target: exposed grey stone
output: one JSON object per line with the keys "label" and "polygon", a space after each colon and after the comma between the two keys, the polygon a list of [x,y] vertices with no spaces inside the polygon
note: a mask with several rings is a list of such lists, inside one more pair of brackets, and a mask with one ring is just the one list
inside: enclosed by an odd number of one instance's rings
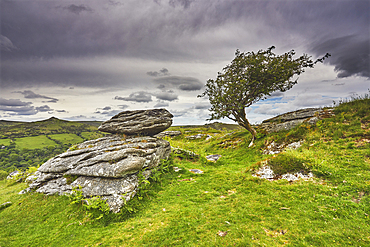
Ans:
{"label": "exposed grey stone", "polygon": [[204,172],[202,170],[198,169],[190,169],[189,171],[195,174],[203,174]]}
{"label": "exposed grey stone", "polygon": [[216,154],[212,155],[205,156],[207,157],[205,158],[209,161],[215,162],[220,158],[223,156]]}
{"label": "exposed grey stone", "polygon": [[187,136],[186,138],[191,140],[200,139],[204,137],[205,137],[209,138],[207,140],[213,137],[207,134],[195,134],[197,135]]}
{"label": "exposed grey stone", "polygon": [[166,137],[174,137],[178,136],[182,134],[181,131],[162,131],[164,132],[160,132],[160,133],[155,135],[155,137],[161,138]]}
{"label": "exposed grey stone", "polygon": [[332,108],[323,109],[319,108],[308,108],[300,110],[286,113],[263,121],[260,127],[264,129],[269,133],[274,132],[278,132],[284,130],[289,130],[305,122],[312,124],[316,124],[316,122],[323,118],[330,117],[334,115]]}
{"label": "exposed grey stone", "polygon": [[263,154],[277,154],[287,149],[295,149],[300,148],[304,141],[303,140],[299,140],[301,141],[290,143],[286,143],[278,144],[273,141],[267,145],[265,149],[263,150]]}
{"label": "exposed grey stone", "polygon": [[115,134],[118,133],[128,135],[147,135],[152,136],[161,132],[165,130],[170,127],[172,123],[172,119],[173,115],[165,109],[150,109],[152,110],[147,110],[125,111],[113,116],[110,120],[103,122],[99,129],[101,131]]}
{"label": "exposed grey stone", "polygon": [[14,179],[17,175],[21,173],[20,171],[16,170],[10,173],[9,174],[6,179],[11,180],[9,179]]}
{"label": "exposed grey stone", "polygon": [[12,202],[7,202],[0,204],[0,209],[3,209],[12,205]]}
{"label": "exposed grey stone", "polygon": [[151,171],[159,165],[161,159],[165,159],[171,154],[171,148],[169,142],[157,138],[146,136],[129,138],[125,138],[119,135],[113,135],[85,142],[75,146],[66,152],[55,157],[49,160],[40,167],[31,180],[28,188],[19,193],[25,193],[33,190],[40,193],[51,194],[71,194],[73,188],[80,187],[84,196],[88,198],[96,196],[101,196],[109,205],[113,212],[118,212],[126,200],[131,199],[136,193],[139,188],[139,183],[138,174],[141,170],[143,175],[147,180],[153,172]]}
{"label": "exposed grey stone", "polygon": [[251,175],[262,179],[271,180],[276,180],[285,179],[289,181],[293,181],[301,179],[306,180],[312,178],[313,178],[313,173],[311,172],[304,174],[300,172],[294,173],[295,174],[289,173],[287,173],[280,176],[276,176],[276,175],[269,165],[264,165],[254,174]]}

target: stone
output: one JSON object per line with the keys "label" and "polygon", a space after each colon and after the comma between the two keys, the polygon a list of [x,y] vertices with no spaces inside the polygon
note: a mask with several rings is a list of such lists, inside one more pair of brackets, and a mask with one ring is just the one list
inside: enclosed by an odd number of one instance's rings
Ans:
{"label": "stone", "polygon": [[269,133],[282,131],[283,130],[289,130],[305,122],[310,124],[314,124],[321,119],[329,117],[334,116],[334,113],[332,108],[323,109],[319,108],[307,108],[291,112],[285,113],[269,119],[263,121],[259,127],[263,129]]}
{"label": "stone", "polygon": [[212,155],[210,155],[206,156],[206,158],[208,161],[215,162],[220,158],[223,156],[216,154]]}
{"label": "stone", "polygon": [[7,202],[0,204],[0,210],[10,206],[12,205],[12,202]]}
{"label": "stone", "polygon": [[124,203],[129,200],[135,195],[139,188],[139,172],[147,179],[155,171],[160,163],[160,160],[168,158],[171,152],[170,143],[164,140],[148,136],[134,137],[124,137],[120,135],[112,135],[106,137],[84,142],[71,148],[66,152],[56,156],[43,164],[33,176],[27,189],[20,192],[20,194],[32,191],[47,194],[71,194],[73,188],[80,187],[84,197],[88,198],[99,196],[107,202],[113,212],[119,212]]}
{"label": "stone", "polygon": [[137,136],[153,136],[165,130],[171,126],[172,122],[173,115],[165,109],[153,109],[149,110],[145,110],[125,111],[118,114],[114,116],[109,120],[102,123],[98,129],[101,131],[116,134],[134,135]]}
{"label": "stone", "polygon": [[293,149],[293,150],[297,149],[302,146],[302,144],[305,142],[302,140],[299,141],[290,143],[286,143],[278,144],[273,141],[267,145],[265,149],[262,152],[267,155],[272,154],[277,154],[287,149]]}
{"label": "stone", "polygon": [[195,174],[203,174],[204,172],[202,170],[198,169],[189,169],[189,171]]}
{"label": "stone", "polygon": [[155,135],[155,137],[159,138],[168,137],[174,137],[178,136],[182,134],[181,131],[162,131],[164,132],[160,132],[160,133]]}
{"label": "stone", "polygon": [[212,136],[207,134],[195,134],[197,135],[186,136],[186,138],[191,140],[200,139],[204,137],[206,137],[206,140],[208,140],[212,138]]}
{"label": "stone", "polygon": [[295,181],[301,179],[306,180],[312,178],[313,178],[313,173],[311,172],[304,174],[300,172],[294,173],[295,174],[289,173],[287,173],[280,176],[276,176],[276,175],[269,165],[264,165],[254,174],[251,175],[262,179],[271,180],[276,180],[285,179],[289,181]]}

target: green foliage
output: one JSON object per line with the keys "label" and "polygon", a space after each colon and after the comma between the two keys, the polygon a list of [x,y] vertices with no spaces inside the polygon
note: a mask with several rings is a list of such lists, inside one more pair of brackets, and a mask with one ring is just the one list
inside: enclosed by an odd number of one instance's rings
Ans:
{"label": "green foliage", "polygon": [[109,214],[110,210],[109,206],[106,202],[106,200],[102,200],[100,196],[96,196],[89,198],[84,198],[81,185],[76,187],[72,188],[72,194],[68,195],[71,204],[75,204],[82,205],[85,210],[86,216],[87,214],[87,218],[93,221],[98,220]]}
{"label": "green foliage", "polygon": [[236,122],[250,132],[254,139],[256,132],[247,120],[245,109],[255,103],[266,98],[276,91],[286,91],[296,84],[298,79],[293,80],[293,76],[302,74],[307,67],[313,68],[317,62],[321,62],[331,54],[326,54],[324,57],[313,62],[308,55],[304,54],[298,58],[294,59],[295,52],[292,50],[281,55],[277,55],[271,51],[276,47],[272,46],[265,51],[259,50],[257,53],[251,52],[244,53],[237,50],[234,58],[230,64],[223,68],[223,73],[219,72],[216,80],[210,79],[206,82],[205,91],[197,97],[208,96],[211,106],[211,116],[210,120],[218,119],[226,117]]}
{"label": "green foliage", "polygon": [[0,181],[6,179],[7,175],[8,177],[8,172],[1,170],[0,171]]}

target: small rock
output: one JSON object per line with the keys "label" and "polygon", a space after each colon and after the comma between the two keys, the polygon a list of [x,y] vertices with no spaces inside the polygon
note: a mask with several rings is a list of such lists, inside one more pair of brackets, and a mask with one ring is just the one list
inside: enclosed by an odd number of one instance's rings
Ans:
{"label": "small rock", "polygon": [[196,169],[190,169],[189,171],[195,174],[203,174],[204,172],[202,170]]}
{"label": "small rock", "polygon": [[222,237],[226,236],[227,235],[227,231],[218,231],[217,235],[218,235]]}
{"label": "small rock", "polygon": [[178,172],[183,169],[180,168],[178,167],[173,167],[173,168],[175,172]]}
{"label": "small rock", "polygon": [[186,138],[191,140],[200,139],[208,135],[204,134],[196,134],[198,135],[187,136]]}
{"label": "small rock", "polygon": [[210,155],[206,156],[206,158],[208,161],[215,162],[220,158],[223,156],[216,154],[212,155]]}
{"label": "small rock", "polygon": [[155,137],[159,138],[168,137],[174,137],[178,136],[182,134],[181,131],[162,131],[164,132],[160,132],[160,133],[155,135]]}
{"label": "small rock", "polygon": [[12,205],[12,202],[6,202],[2,204],[0,204],[0,209],[3,209]]}

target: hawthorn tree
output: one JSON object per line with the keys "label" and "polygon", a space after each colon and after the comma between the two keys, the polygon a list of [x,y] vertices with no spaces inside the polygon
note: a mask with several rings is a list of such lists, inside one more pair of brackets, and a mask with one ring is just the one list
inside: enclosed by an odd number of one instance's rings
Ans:
{"label": "hawthorn tree", "polygon": [[235,57],[218,75],[216,80],[209,79],[205,86],[205,91],[197,97],[208,97],[211,105],[210,112],[210,120],[218,119],[226,117],[236,122],[247,130],[252,134],[252,140],[249,146],[252,146],[256,136],[256,131],[251,125],[247,119],[245,109],[255,103],[266,98],[276,91],[284,92],[288,90],[297,83],[298,79],[293,80],[293,76],[303,74],[305,68],[313,68],[317,62],[323,62],[324,59],[331,55],[327,53],[325,56],[314,61],[311,60],[311,56],[304,54],[298,58],[294,59],[295,52],[292,50],[281,55],[276,55],[271,51],[276,47],[272,46],[266,50],[260,50],[256,53],[252,51],[244,53],[236,49]]}

